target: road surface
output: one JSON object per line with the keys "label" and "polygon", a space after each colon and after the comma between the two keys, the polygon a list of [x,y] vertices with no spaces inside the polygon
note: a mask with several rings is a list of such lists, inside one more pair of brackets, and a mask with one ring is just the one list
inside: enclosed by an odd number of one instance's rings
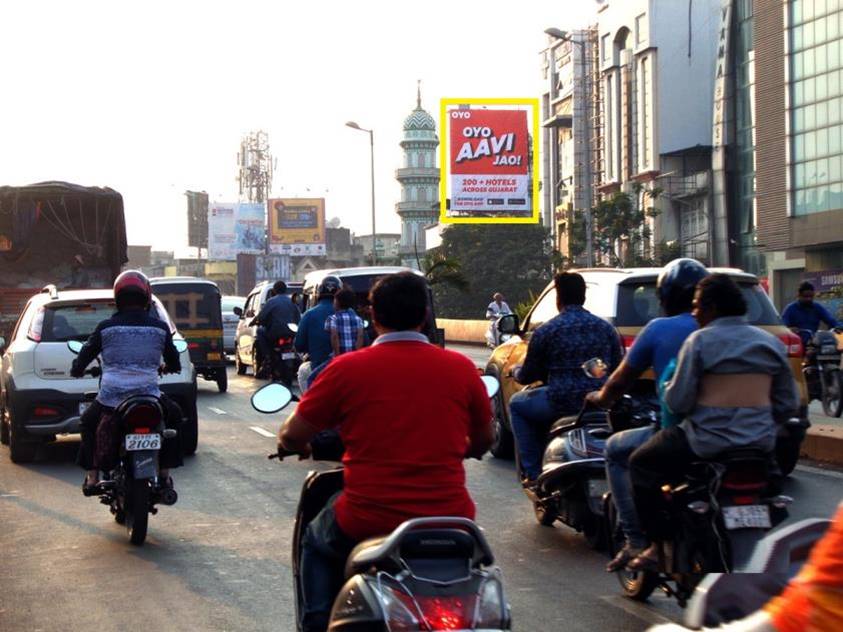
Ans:
{"label": "road surface", "polygon": [[[285,415],[261,416],[250,409],[249,396],[258,383],[250,376],[238,377],[231,371],[229,393],[219,394],[210,382],[199,385],[200,441],[198,453],[174,474],[181,500],[150,518],[149,538],[141,549],[128,544],[126,533],[95,498],[83,498],[80,489],[82,472],[72,463],[78,443],[71,437],[43,450],[35,464],[24,466],[11,465],[6,447],[0,449],[0,630],[42,631],[95,629],[102,632],[143,628],[154,630],[295,630],[290,562],[290,537],[300,486],[313,462],[268,461],[265,456],[275,448],[274,434]],[[537,525],[529,504],[517,486],[511,463],[488,458],[467,463],[469,486],[478,506],[478,522],[484,527],[502,568],[516,630],[640,631],[652,623],[679,618],[679,609],[664,596],[655,596],[649,604],[637,604],[621,597],[615,579],[602,571],[607,558],[588,549],[581,537],[565,527],[544,528]],[[843,473],[800,467],[786,489],[796,500],[792,518],[829,515],[842,497]]]}

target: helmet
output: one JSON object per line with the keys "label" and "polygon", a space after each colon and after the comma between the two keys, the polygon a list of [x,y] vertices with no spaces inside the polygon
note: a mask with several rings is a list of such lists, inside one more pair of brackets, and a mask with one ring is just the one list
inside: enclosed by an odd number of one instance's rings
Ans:
{"label": "helmet", "polygon": [[319,297],[332,296],[338,292],[343,286],[342,282],[337,276],[325,276],[317,287],[317,293]]}
{"label": "helmet", "polygon": [[665,266],[659,275],[657,282],[657,292],[660,301],[669,315],[677,314],[690,309],[693,293],[697,283],[710,274],[705,266],[697,260],[689,258],[681,258],[672,261]]}
{"label": "helmet", "polygon": [[143,306],[148,307],[151,299],[152,291],[150,283],[147,277],[142,272],[135,270],[127,270],[120,274],[116,279],[113,286],[114,296],[119,308],[121,303],[126,297],[133,296],[141,300]]}

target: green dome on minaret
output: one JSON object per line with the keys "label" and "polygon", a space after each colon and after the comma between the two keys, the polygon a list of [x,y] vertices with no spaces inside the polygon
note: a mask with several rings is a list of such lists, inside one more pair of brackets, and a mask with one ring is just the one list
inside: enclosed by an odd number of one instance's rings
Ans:
{"label": "green dome on minaret", "polygon": [[438,221],[439,213],[438,209],[440,173],[436,163],[436,154],[439,141],[436,131],[435,119],[423,109],[419,82],[416,107],[403,122],[403,137],[400,144],[404,151],[402,167],[396,170],[396,178],[401,185],[402,192],[401,201],[396,204],[396,211],[402,220],[402,232],[400,248],[403,264],[415,266],[415,259],[417,252],[420,258],[425,252],[425,228]]}

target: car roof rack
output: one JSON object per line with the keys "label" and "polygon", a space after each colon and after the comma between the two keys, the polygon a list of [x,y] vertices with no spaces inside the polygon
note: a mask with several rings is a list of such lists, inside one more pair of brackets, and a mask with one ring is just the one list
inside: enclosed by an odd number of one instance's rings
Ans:
{"label": "car roof rack", "polygon": [[49,284],[42,287],[41,293],[48,293],[51,300],[55,300],[59,298],[58,290],[54,284]]}

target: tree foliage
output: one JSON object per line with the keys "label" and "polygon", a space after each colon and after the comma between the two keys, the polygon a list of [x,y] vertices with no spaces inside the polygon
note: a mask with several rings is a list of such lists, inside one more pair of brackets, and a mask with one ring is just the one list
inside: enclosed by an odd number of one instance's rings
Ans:
{"label": "tree foliage", "polygon": [[450,225],[443,233],[441,246],[436,249],[435,256],[459,263],[459,270],[470,286],[464,290],[451,283],[433,283],[438,316],[454,318],[482,319],[493,292],[501,292],[511,307],[530,299],[531,293],[539,293],[551,278],[551,250],[548,230],[540,225],[459,225]]}
{"label": "tree foliage", "polygon": [[421,268],[430,286],[434,287],[441,284],[449,285],[461,291],[467,291],[470,285],[466,277],[462,272],[462,267],[460,261],[452,257],[448,257],[440,252],[434,251],[425,255],[421,262]]}

